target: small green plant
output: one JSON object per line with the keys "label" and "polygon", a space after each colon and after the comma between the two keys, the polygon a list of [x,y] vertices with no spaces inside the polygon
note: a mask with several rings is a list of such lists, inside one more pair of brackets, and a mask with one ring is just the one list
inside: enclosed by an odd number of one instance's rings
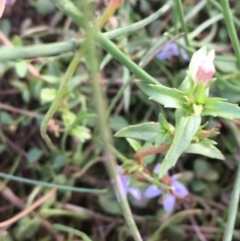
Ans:
{"label": "small green plant", "polygon": [[[213,48],[209,43],[215,35],[215,28],[218,21],[224,18],[237,60],[240,67],[240,49],[233,21],[240,26],[239,20],[231,12],[227,0],[221,0],[221,6],[214,0],[209,1],[202,0],[185,15],[184,4],[180,0],[168,1],[155,13],[138,22],[134,17],[133,24],[101,34],[101,29],[118,8],[120,13],[131,8],[138,1],[127,1],[120,7],[124,0],[112,0],[104,13],[100,17],[94,16],[93,1],[76,1],[60,0],[36,1],[29,1],[41,14],[48,14],[58,8],[68,17],[67,26],[70,26],[68,20],[74,21],[79,31],[73,36],[84,36],[84,39],[43,44],[34,46],[25,46],[26,42],[19,37],[14,38],[14,48],[1,48],[2,74],[14,65],[17,78],[27,78],[29,58],[56,56],[51,61],[47,63],[48,67],[40,79],[34,79],[28,84],[20,80],[11,81],[11,85],[20,91],[25,104],[29,104],[32,96],[41,102],[42,108],[38,111],[44,111],[53,100],[43,119],[40,129],[41,134],[50,150],[45,166],[33,165],[45,157],[45,153],[41,149],[30,146],[26,154],[29,167],[35,167],[39,172],[40,180],[33,180],[13,174],[20,161],[7,174],[1,172],[0,177],[35,186],[67,191],[63,200],[64,204],[72,192],[103,194],[99,199],[104,212],[123,214],[129,229],[126,234],[130,233],[135,241],[141,241],[143,236],[137,226],[134,217],[126,199],[128,193],[140,204],[149,199],[161,195],[161,202],[166,212],[172,212],[176,201],[189,198],[189,190],[178,180],[179,174],[169,175],[168,171],[175,166],[184,153],[192,153],[216,159],[225,159],[222,153],[211,138],[219,134],[220,124],[211,126],[205,119],[211,117],[219,117],[232,120],[240,118],[240,108],[220,97],[235,97],[235,103],[239,102],[239,90],[234,93],[235,83],[226,83],[226,77],[216,73],[218,80],[214,79],[215,69],[214,63],[215,53],[213,49],[207,54],[207,48],[203,47],[193,54],[186,76],[178,88],[171,88],[163,85],[153,77],[154,73],[143,69],[155,56],[161,61],[181,55],[182,60],[189,61],[194,47],[205,45]],[[135,151],[134,158],[128,159],[120,153],[120,144],[114,147],[108,119],[116,124],[116,120],[111,113],[118,100],[126,94],[125,110],[130,106],[129,95],[126,90],[136,76],[139,80],[135,83],[151,99],[164,106],[158,116],[158,122],[149,122],[126,127],[116,133],[115,137],[125,137]],[[153,34],[146,42],[144,35],[133,34],[131,41],[126,37],[122,43],[117,37],[131,33],[153,22],[173,6],[175,13],[172,28],[165,27],[169,35],[174,37],[174,51],[168,49],[167,36],[160,36],[155,42]],[[117,59],[124,74],[122,87],[109,106],[107,106],[99,79],[99,73],[112,58]],[[75,187],[75,180],[98,162],[104,162],[117,199],[114,203],[110,192],[104,195],[106,189],[98,189]],[[240,166],[239,166],[231,200],[227,222],[222,218],[222,226],[226,229],[224,241],[232,241],[235,219],[237,212],[240,190]],[[165,227],[174,220],[194,214],[203,214],[202,209],[189,209],[158,220],[163,224],[151,236],[149,240],[159,240],[159,235]],[[93,103],[88,104],[85,97],[76,87],[80,86],[79,72],[84,74],[78,63],[83,63],[84,70],[88,71],[87,75],[93,95]],[[218,172],[200,160],[193,161],[196,170],[206,170],[204,174],[199,173],[194,183],[202,184],[200,178],[210,181],[218,179]],[[82,216],[82,212],[65,212],[60,205],[51,209],[45,206],[39,213],[41,218],[57,215],[67,215],[73,218]],[[189,19],[205,6],[210,17],[191,32],[187,25]],[[30,239],[42,221],[36,215],[34,222],[27,217],[19,225],[22,235],[28,227]],[[50,226],[59,231],[79,236],[84,240],[90,240],[87,235],[74,228],[57,223]],[[97,149],[94,158],[79,161],[87,140]],[[67,69],[58,67],[57,59],[62,56],[57,56],[71,51],[75,54]],[[152,171],[148,170],[146,156],[161,153],[163,158]],[[15,129],[19,122],[6,112],[2,112],[0,116],[3,123]],[[215,80],[227,87],[230,94],[223,93],[225,88],[218,92],[212,92],[216,97],[210,96],[209,91]],[[80,171],[67,178],[61,168],[71,163],[77,165]],[[137,57],[145,54],[140,61],[139,65],[132,61],[139,38],[142,46],[146,46],[147,52],[141,49],[136,55]],[[175,85],[174,74],[170,74],[166,67],[170,63],[166,61],[160,66],[162,73]],[[218,70],[224,72],[228,57],[223,55],[215,63]],[[211,32],[206,38],[196,42],[191,40],[211,26]],[[175,123],[163,113],[165,108],[175,109]],[[63,132],[61,143],[47,134],[47,130],[55,132],[56,136]],[[140,8],[146,9],[149,16],[150,1],[139,1]],[[72,149],[68,144],[68,135],[74,136],[77,144]],[[100,55],[97,51],[101,47],[106,55],[101,64],[97,63]],[[212,12],[210,4],[220,9],[221,13],[211,16]],[[54,123],[53,117],[58,110],[59,122]],[[179,31],[184,32],[184,39],[177,40]],[[135,139],[146,141],[144,149]],[[96,115],[89,111],[88,106],[95,107]],[[194,191],[203,189],[203,185],[195,185]],[[123,162],[122,166],[117,165],[116,158]],[[84,217],[91,217],[95,214],[91,211],[91,215],[84,213]],[[5,145],[0,145],[0,153],[5,150]],[[98,119],[91,126],[91,118]],[[235,57],[232,66],[236,72]],[[20,61],[8,64],[6,60]],[[81,161],[85,162],[86,166],[78,165]],[[181,71],[177,70],[177,77],[181,76]],[[0,103],[0,107],[11,109]],[[73,108],[80,104],[82,108]],[[116,39],[116,44],[109,39]],[[39,118],[43,116],[32,113]],[[114,131],[120,129],[119,125]],[[228,79],[233,77],[229,74]],[[76,226],[79,228],[79,221]]]}
{"label": "small green plant", "polygon": [[167,152],[161,164],[158,177],[161,179],[169,169],[175,166],[180,157],[184,152],[204,155],[211,158],[224,159],[222,152],[216,148],[216,142],[209,138],[218,134],[219,125],[208,130],[204,130],[208,123],[201,123],[203,117],[208,116],[221,117],[229,119],[240,118],[240,108],[235,104],[230,103],[225,99],[209,96],[209,87],[217,80],[212,78],[215,72],[215,68],[213,62],[215,54],[213,49],[207,55],[207,49],[204,47],[193,54],[186,77],[178,89],[166,87],[160,84],[154,84],[141,81],[137,82],[138,87],[153,100],[161,104],[166,108],[172,108],[176,109],[175,114],[175,127],[171,124],[167,122],[162,113],[159,114],[159,123],[147,123],[126,127],[115,134],[116,137],[136,138],[150,142],[154,148],[144,153],[148,155],[156,153],[159,146],[168,145]]}

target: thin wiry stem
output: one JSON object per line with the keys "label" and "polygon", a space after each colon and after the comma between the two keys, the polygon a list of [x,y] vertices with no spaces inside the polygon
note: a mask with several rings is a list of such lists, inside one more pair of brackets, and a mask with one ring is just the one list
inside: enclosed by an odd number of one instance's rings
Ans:
{"label": "thin wiry stem", "polygon": [[233,47],[237,60],[238,65],[240,68],[240,51],[239,40],[237,34],[237,32],[234,25],[233,15],[230,8],[228,0],[220,0],[221,6],[222,6],[222,10],[224,17],[225,22],[226,24],[230,39],[232,43]]}

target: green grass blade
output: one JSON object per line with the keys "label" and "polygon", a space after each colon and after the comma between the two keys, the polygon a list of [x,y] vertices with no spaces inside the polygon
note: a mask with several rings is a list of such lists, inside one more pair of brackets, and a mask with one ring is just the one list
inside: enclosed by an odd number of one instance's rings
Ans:
{"label": "green grass blade", "polygon": [[83,188],[74,187],[62,185],[60,185],[52,183],[37,181],[30,179],[20,177],[0,172],[0,177],[8,180],[15,181],[32,185],[37,186],[45,187],[50,188],[56,188],[60,190],[67,191],[77,192],[86,193],[100,194],[106,192],[106,190],[95,189]]}
{"label": "green grass blade", "polygon": [[[83,42],[84,38],[79,40],[68,41],[57,43],[36,45],[32,46],[25,47],[11,48],[5,47],[1,49],[0,61],[15,60],[20,59],[27,59],[41,57],[46,57],[61,54],[78,49]],[[125,27],[119,28],[115,30],[104,33],[104,37],[105,36],[110,39],[114,39],[120,36],[129,34],[134,32],[146,26],[151,23],[157,19],[163,14],[169,10],[172,5],[172,1],[170,1],[153,14],[146,18],[130,25]],[[62,10],[67,14],[72,17],[75,23],[79,26],[83,22],[78,20],[82,18],[82,15],[80,11],[76,10],[76,7],[71,5],[70,9],[74,12],[72,14],[68,8],[68,10],[64,10],[65,5],[63,3],[60,8]],[[76,20],[76,13],[78,13],[78,17]]]}
{"label": "green grass blade", "polygon": [[186,43],[187,46],[190,47],[190,43],[189,39],[187,26],[185,21],[184,16],[182,4],[182,1],[181,0],[177,0],[175,1],[176,7],[176,11],[178,14],[178,16],[180,20],[183,32],[184,32],[184,39]]}
{"label": "green grass blade", "polygon": [[220,0],[221,6],[222,6],[222,10],[224,17],[225,22],[227,27],[230,39],[233,46],[234,51],[237,59],[238,66],[240,67],[240,49],[239,42],[236,30],[234,24],[233,19],[233,15],[230,8],[228,0]]}

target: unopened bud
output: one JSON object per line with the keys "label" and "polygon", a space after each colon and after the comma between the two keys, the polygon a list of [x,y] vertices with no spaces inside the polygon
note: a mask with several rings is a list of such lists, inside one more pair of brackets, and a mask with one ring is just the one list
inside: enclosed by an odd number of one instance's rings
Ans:
{"label": "unopened bud", "polygon": [[203,58],[198,60],[201,62],[199,63],[195,77],[196,84],[197,83],[202,83],[207,84],[212,78],[215,72],[216,72],[213,62],[215,55],[215,54],[214,50],[211,50],[207,56],[203,56]]}

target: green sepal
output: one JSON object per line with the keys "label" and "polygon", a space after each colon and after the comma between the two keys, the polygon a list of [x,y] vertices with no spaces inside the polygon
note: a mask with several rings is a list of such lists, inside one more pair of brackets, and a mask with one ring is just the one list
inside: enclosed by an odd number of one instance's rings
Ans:
{"label": "green sepal", "polygon": [[193,104],[193,107],[194,113],[196,116],[200,116],[202,112],[203,108],[203,107],[204,106],[200,105]]}
{"label": "green sepal", "polygon": [[194,100],[196,101],[193,101],[197,104],[203,104],[206,98],[206,96],[205,92],[206,88],[204,84],[203,83],[199,83],[198,86],[197,84],[194,90],[193,97],[194,95]]}

